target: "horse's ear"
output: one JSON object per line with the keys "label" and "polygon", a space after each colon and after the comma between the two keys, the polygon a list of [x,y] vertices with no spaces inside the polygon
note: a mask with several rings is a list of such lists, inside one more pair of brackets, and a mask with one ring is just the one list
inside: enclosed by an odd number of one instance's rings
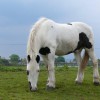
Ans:
{"label": "horse's ear", "polygon": [[31,59],[29,54],[27,57],[28,63],[29,63]]}
{"label": "horse's ear", "polygon": [[40,59],[40,56],[38,54],[36,58],[37,63],[39,63]]}

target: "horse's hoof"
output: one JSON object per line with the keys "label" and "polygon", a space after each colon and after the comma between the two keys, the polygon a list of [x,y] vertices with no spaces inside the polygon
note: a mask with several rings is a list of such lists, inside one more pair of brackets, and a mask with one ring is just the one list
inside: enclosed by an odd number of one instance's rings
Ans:
{"label": "horse's hoof", "polygon": [[50,91],[55,89],[55,88],[47,85],[46,90]]}
{"label": "horse's hoof", "polygon": [[76,84],[81,85],[82,83],[83,82],[75,81]]}
{"label": "horse's hoof", "polygon": [[99,86],[100,84],[100,82],[94,82],[95,87],[96,86]]}

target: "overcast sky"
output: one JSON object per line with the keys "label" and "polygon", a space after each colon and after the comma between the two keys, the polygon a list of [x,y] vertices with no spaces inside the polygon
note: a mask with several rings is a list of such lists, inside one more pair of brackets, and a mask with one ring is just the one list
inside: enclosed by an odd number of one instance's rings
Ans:
{"label": "overcast sky", "polygon": [[[96,54],[100,59],[100,0],[0,0],[0,56],[9,58],[8,57],[12,54],[17,54],[21,57],[26,57],[26,46],[30,28],[39,18],[43,16],[51,19],[57,21],[55,22],[64,23],[75,21],[79,21],[84,22],[92,26],[94,32],[95,48]],[[70,59],[70,56],[68,56],[67,59]]]}

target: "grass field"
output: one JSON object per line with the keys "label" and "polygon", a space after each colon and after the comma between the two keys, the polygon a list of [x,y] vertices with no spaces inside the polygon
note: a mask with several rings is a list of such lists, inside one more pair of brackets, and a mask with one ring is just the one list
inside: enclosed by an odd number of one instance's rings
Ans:
{"label": "grass field", "polygon": [[39,78],[38,87],[38,91],[36,92],[30,92],[28,85],[26,71],[25,72],[25,67],[0,67],[0,100],[100,100],[100,86],[94,86],[92,80],[92,69],[93,68],[89,67],[85,70],[85,77],[84,81],[82,85],[76,85],[74,81],[76,76],[77,70],[77,68],[56,68],[56,89],[51,91],[47,91],[46,89],[47,71],[43,68],[41,69]]}

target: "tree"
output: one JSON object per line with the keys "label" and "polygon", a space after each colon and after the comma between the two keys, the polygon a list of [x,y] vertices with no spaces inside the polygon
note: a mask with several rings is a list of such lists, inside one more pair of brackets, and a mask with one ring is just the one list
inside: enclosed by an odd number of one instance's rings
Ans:
{"label": "tree", "polygon": [[61,56],[58,56],[55,60],[55,62],[65,62],[65,58]]}
{"label": "tree", "polygon": [[13,53],[10,57],[9,55],[10,61],[10,63],[13,65],[18,65],[19,61],[20,61],[20,57],[18,55],[14,54]]}
{"label": "tree", "polygon": [[0,56],[0,66],[6,66],[10,65],[8,60],[4,58],[2,58]]}

